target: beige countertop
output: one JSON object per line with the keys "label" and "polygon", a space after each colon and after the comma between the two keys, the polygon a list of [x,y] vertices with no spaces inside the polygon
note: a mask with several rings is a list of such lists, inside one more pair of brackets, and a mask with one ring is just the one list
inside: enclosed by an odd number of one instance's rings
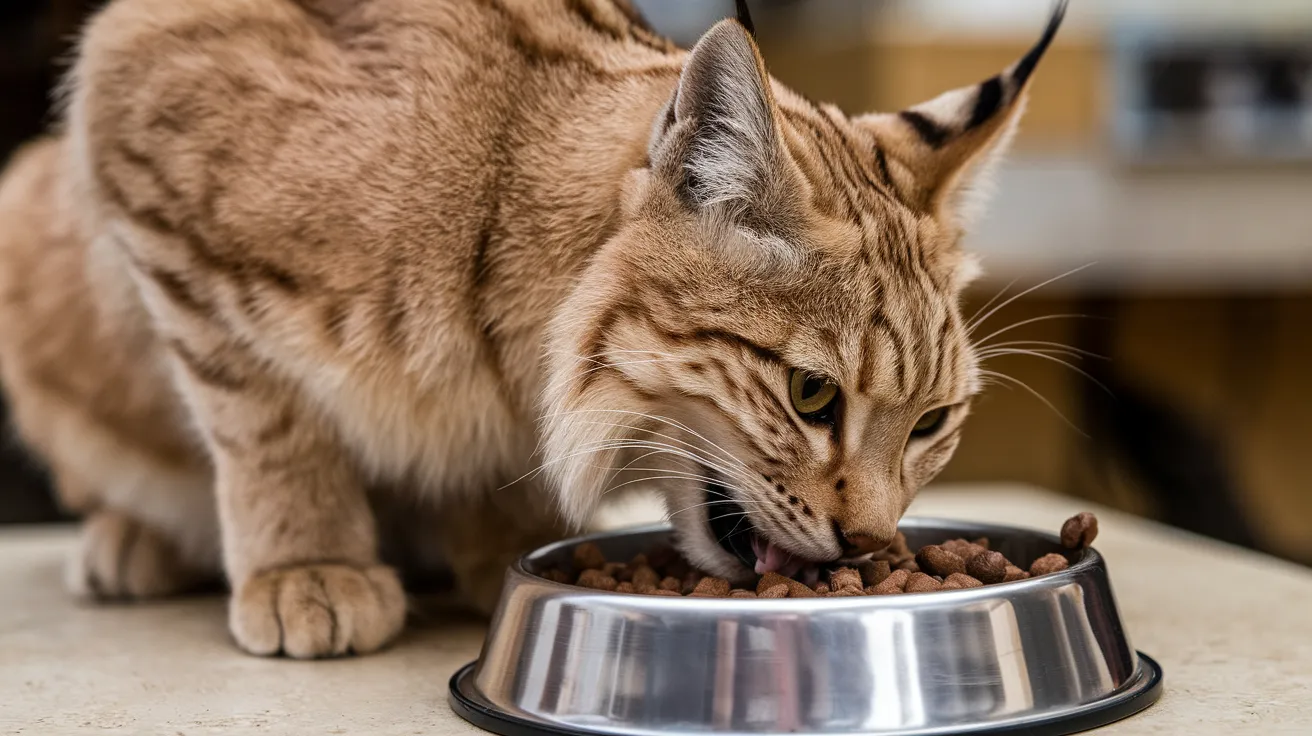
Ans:
{"label": "beige countertop", "polygon": [[[456,668],[477,656],[482,629],[477,621],[439,609],[416,621],[398,644],[382,654],[364,658],[313,662],[262,659],[239,654],[227,639],[222,600],[205,598],[136,605],[92,606],[72,603],[60,587],[62,558],[73,542],[72,529],[0,529],[0,733],[200,734],[213,733],[308,734],[478,734],[446,707],[446,681]],[[1101,534],[1096,545],[1108,560],[1121,611],[1135,646],[1159,660],[1165,671],[1165,694],[1150,710],[1100,731],[1112,734],[1312,733],[1312,571],[1218,544],[1125,515],[1092,507],[1101,517]],[[1049,530],[1089,504],[1011,485],[934,489],[918,500],[911,513],[1009,523]]]}

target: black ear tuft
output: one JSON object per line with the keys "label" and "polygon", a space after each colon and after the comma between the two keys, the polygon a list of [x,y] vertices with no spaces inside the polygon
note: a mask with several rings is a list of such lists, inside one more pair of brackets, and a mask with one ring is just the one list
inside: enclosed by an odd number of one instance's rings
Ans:
{"label": "black ear tuft", "polygon": [[754,39],[756,36],[756,32],[746,0],[736,0],[736,18]]}

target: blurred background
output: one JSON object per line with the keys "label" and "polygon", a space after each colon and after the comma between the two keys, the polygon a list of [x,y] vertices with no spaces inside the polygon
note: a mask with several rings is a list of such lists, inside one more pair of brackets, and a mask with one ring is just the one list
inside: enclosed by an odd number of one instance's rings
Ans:
{"label": "blurred background", "polygon": [[[1004,304],[976,333],[1036,354],[998,357],[988,367],[1012,377],[985,394],[944,481],[1022,481],[1095,501],[1305,564],[1312,560],[1312,427],[1312,158],[1312,3],[1305,0],[1074,0],[1064,28],[1036,75],[1029,110],[1012,154],[998,174],[993,202],[966,243],[982,256],[987,275],[971,292],[965,314]],[[772,73],[809,97],[835,102],[849,112],[898,109],[1002,70],[1033,43],[1049,12],[1048,0],[750,0],[764,54]],[[100,3],[81,0],[6,0],[0,4],[0,157],[49,124],[49,95],[80,22]],[[38,466],[8,439],[0,447],[0,524],[60,519]],[[635,0],[656,27],[685,45],[733,9],[733,1]]]}

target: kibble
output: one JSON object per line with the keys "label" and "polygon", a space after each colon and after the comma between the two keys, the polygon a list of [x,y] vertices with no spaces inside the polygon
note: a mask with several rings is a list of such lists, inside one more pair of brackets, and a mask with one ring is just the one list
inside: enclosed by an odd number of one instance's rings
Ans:
{"label": "kibble", "polygon": [[[887,595],[967,589],[1028,579],[1066,570],[1071,563],[1064,554],[1050,553],[1030,562],[1028,569],[1012,562],[999,551],[991,550],[990,539],[953,539],[912,552],[902,534],[898,533],[886,549],[874,553],[868,560],[824,571],[811,568],[805,583],[771,572],[760,577],[754,589],[732,587],[731,581],[697,572],[671,548],[662,548],[634,556],[628,563],[608,561],[597,543],[582,543],[572,551],[572,569],[550,568],[541,573],[545,579],[601,591],[674,597],[727,598],[800,598]],[[1092,545],[1099,527],[1093,514],[1085,512],[1065,521],[1060,532],[1062,547],[1079,551]]]}
{"label": "kibble", "polygon": [[732,585],[726,580],[714,577],[705,577],[695,584],[693,591],[689,595],[692,597],[726,597],[730,594]]}
{"label": "kibble", "polygon": [[942,589],[943,583],[933,577],[922,572],[910,574],[904,590],[908,593],[932,592]]}
{"label": "kibble", "polygon": [[994,584],[1003,582],[1006,576],[1007,560],[1003,555],[995,551],[985,551],[967,560],[965,572],[985,584]]}
{"label": "kibble", "polygon": [[868,587],[872,587],[879,584],[891,574],[891,564],[886,560],[868,560],[859,564],[857,568],[859,572],[863,586]]}
{"label": "kibble", "polygon": [[606,575],[599,569],[594,569],[590,568],[585,570],[578,576],[577,583],[579,586],[601,590],[612,591],[616,590],[618,583],[614,578]]}
{"label": "kibble", "polygon": [[920,570],[931,575],[937,575],[946,577],[954,573],[965,573],[965,562],[961,557],[948,551],[939,545],[927,545],[920,550],[915,559],[919,566]]}
{"label": "kibble", "polygon": [[636,588],[655,588],[659,587],[661,579],[658,573],[648,565],[644,564],[636,567],[633,571],[631,581]]}
{"label": "kibble", "polygon": [[982,587],[984,584],[979,580],[969,575],[961,573],[954,573],[946,578],[944,582],[944,588],[951,589],[962,589]]}
{"label": "kibble", "polygon": [[1063,525],[1060,535],[1062,545],[1069,549],[1084,549],[1090,546],[1098,534],[1098,525],[1096,517],[1091,512],[1083,512],[1067,520]]}
{"label": "kibble", "polygon": [[758,595],[762,591],[781,584],[786,586],[789,598],[801,598],[816,597],[816,591],[801,582],[785,577],[773,572],[767,572],[758,584]]}
{"label": "kibble", "polygon": [[870,594],[875,595],[880,595],[899,594],[905,592],[905,587],[911,574],[904,569],[899,569],[893,571],[888,578],[878,585],[874,586]]}
{"label": "kibble", "polygon": [[1033,577],[1054,573],[1066,569],[1069,564],[1067,560],[1062,554],[1051,553],[1043,556],[1033,562],[1028,573]]}
{"label": "kibble", "polygon": [[580,571],[587,570],[600,570],[606,565],[606,559],[604,554],[597,544],[590,542],[585,542],[574,548],[573,559],[575,569]]}

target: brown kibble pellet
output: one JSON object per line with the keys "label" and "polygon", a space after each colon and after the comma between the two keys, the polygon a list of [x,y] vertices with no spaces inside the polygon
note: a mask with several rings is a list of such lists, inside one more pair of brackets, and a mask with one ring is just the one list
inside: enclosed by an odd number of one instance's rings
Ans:
{"label": "brown kibble pellet", "polygon": [[758,598],[757,593],[754,591],[743,589],[735,589],[730,591],[729,598]]}
{"label": "brown kibble pellet", "polygon": [[586,542],[576,546],[573,552],[573,562],[575,569],[579,571],[590,570],[600,570],[607,564],[605,556],[597,544],[590,542]]}
{"label": "brown kibble pellet", "polygon": [[636,590],[632,582],[619,582],[614,592],[623,593],[635,593]]}
{"label": "brown kibble pellet", "polygon": [[1095,515],[1089,512],[1083,512],[1069,519],[1063,524],[1060,535],[1062,545],[1069,549],[1083,549],[1090,546],[1098,534],[1098,523]]}
{"label": "brown kibble pellet", "polygon": [[972,543],[977,546],[982,547],[986,551],[991,549],[990,544],[990,540],[986,537],[982,537],[977,539]]}
{"label": "brown kibble pellet", "polygon": [[608,591],[615,591],[619,583],[612,577],[605,575],[600,569],[587,569],[580,574],[577,581],[578,586]]}
{"label": "brown kibble pellet", "polygon": [[650,587],[652,588],[659,587],[661,579],[658,573],[650,567],[645,565],[635,567],[631,580],[636,588]]}
{"label": "brown kibble pellet", "polygon": [[766,590],[777,585],[784,585],[787,589],[787,578],[774,572],[767,572],[759,579],[756,589],[758,596],[763,594]]}
{"label": "brown kibble pellet", "polygon": [[635,569],[645,566],[650,566],[646,554],[636,554],[629,563],[630,567]]}
{"label": "brown kibble pellet", "polygon": [[673,597],[682,597],[680,593],[676,591],[667,590],[658,588],[651,592],[653,595]]}
{"label": "brown kibble pellet", "polygon": [[987,547],[962,539],[955,539],[944,543],[940,546],[952,553],[960,557],[963,561],[967,562],[974,557],[987,551]]}
{"label": "brown kibble pellet", "polygon": [[921,569],[914,557],[903,559],[897,566],[897,569],[903,570],[909,573],[921,572]]}
{"label": "brown kibble pellet", "polygon": [[758,598],[773,599],[781,599],[787,597],[789,592],[788,586],[784,584],[777,584],[764,590],[758,594]]}
{"label": "brown kibble pellet", "polygon": [[1031,564],[1029,572],[1032,577],[1040,576],[1055,573],[1068,568],[1070,563],[1063,555],[1055,553],[1051,553],[1043,556],[1036,560]]}
{"label": "brown kibble pellet", "polygon": [[824,582],[820,582],[816,584],[814,589],[817,594],[823,596],[828,595],[831,591],[829,584]]}
{"label": "brown kibble pellet", "polygon": [[887,578],[891,573],[891,564],[886,560],[868,560],[859,564],[857,568],[864,586],[869,587],[877,585]]}
{"label": "brown kibble pellet", "polygon": [[965,562],[961,557],[948,551],[939,545],[927,545],[915,557],[921,571],[935,575],[940,575],[946,577],[954,573],[965,573]]}
{"label": "brown kibble pellet", "polygon": [[676,577],[665,577],[660,582],[658,587],[663,590],[679,593],[681,588],[681,583]]}
{"label": "brown kibble pellet", "polygon": [[1007,560],[1001,553],[994,551],[986,551],[971,558],[966,564],[966,573],[985,584],[991,584],[1003,582],[1006,574]]}
{"label": "brown kibble pellet", "polygon": [[863,578],[858,570],[850,567],[841,567],[831,573],[829,584],[830,589],[835,590],[855,588],[863,588]]}
{"label": "brown kibble pellet", "polygon": [[905,587],[911,574],[905,570],[899,569],[891,572],[888,578],[874,587],[871,594],[878,595],[898,594],[904,592]]}
{"label": "brown kibble pellet", "polygon": [[1010,563],[1006,565],[1003,582],[1012,582],[1029,578],[1031,574]]}
{"label": "brown kibble pellet", "polygon": [[936,580],[932,577],[923,573],[914,573],[909,576],[904,591],[908,593],[932,592],[942,589],[942,583]]}
{"label": "brown kibble pellet", "polygon": [[612,562],[607,562],[601,568],[603,573],[608,576],[616,578],[618,580],[623,580],[622,576],[627,567],[626,563]]}
{"label": "brown kibble pellet", "polygon": [[557,568],[553,568],[543,572],[544,577],[554,582],[566,584],[573,584],[574,580],[569,574]]}
{"label": "brown kibble pellet", "polygon": [[800,582],[769,571],[761,579],[757,587],[758,595],[763,595],[764,591],[777,585],[785,585],[788,592],[788,597],[795,598],[816,597],[816,592],[808,586]]}
{"label": "brown kibble pellet", "polygon": [[728,581],[720,578],[712,577],[705,577],[696,583],[693,590],[690,594],[691,597],[710,597],[719,598],[728,597],[732,586]]}
{"label": "brown kibble pellet", "polygon": [[969,575],[962,573],[955,573],[946,577],[944,583],[944,587],[952,586],[952,589],[973,588],[982,587],[983,583],[977,579]]}

